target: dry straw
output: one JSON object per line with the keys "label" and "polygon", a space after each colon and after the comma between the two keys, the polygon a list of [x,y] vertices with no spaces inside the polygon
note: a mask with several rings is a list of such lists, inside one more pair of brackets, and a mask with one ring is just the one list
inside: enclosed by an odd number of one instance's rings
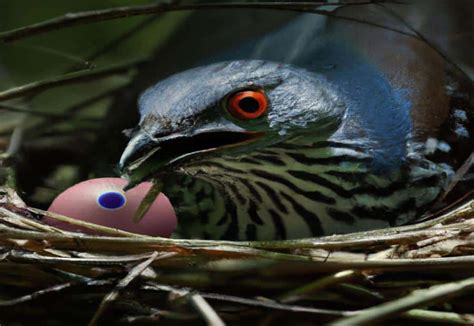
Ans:
{"label": "dry straw", "polygon": [[[363,325],[390,318],[469,324],[474,322],[474,315],[469,313],[474,285],[472,270],[474,263],[474,202],[470,202],[436,219],[413,225],[359,233],[290,241],[258,242],[243,242],[165,239],[133,234],[76,220],[24,206],[9,188],[2,191],[0,214],[0,241],[3,248],[0,263],[0,286],[9,291],[2,291],[0,309],[5,315],[18,313],[18,309],[37,309],[51,300],[75,303],[83,316],[89,316],[91,325],[102,319],[115,321],[192,320],[203,318],[208,324],[217,325],[242,319],[258,320],[280,318],[296,321],[322,320],[339,325]],[[95,236],[63,231],[47,225],[31,217],[42,215],[82,226],[104,235]],[[44,313],[55,311],[56,316],[40,316],[52,320],[66,318],[72,311],[59,306],[46,309]],[[122,315],[112,313],[120,307]]]}

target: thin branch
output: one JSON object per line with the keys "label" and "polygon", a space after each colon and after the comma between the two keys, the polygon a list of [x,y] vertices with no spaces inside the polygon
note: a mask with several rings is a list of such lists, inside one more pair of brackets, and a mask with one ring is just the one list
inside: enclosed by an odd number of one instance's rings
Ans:
{"label": "thin branch", "polygon": [[[301,306],[295,305],[283,304],[270,300],[262,300],[252,299],[230,295],[204,292],[197,292],[205,299],[239,304],[248,306],[278,310],[299,313],[309,313],[334,316],[352,316],[357,314],[357,311],[343,311],[327,309],[323,309]],[[181,295],[185,295],[190,291],[188,289],[171,286],[154,284],[150,284],[143,287],[144,289],[178,293]]]}
{"label": "thin branch", "polygon": [[161,259],[170,257],[176,255],[173,253],[167,253],[159,255],[159,253],[154,251],[149,258],[132,268],[126,276],[117,284],[115,288],[104,297],[100,304],[98,309],[89,323],[89,326],[94,326],[106,310],[109,305],[119,297],[121,291],[127,287],[133,280],[143,273],[145,269],[149,267],[156,259]]}
{"label": "thin branch", "polygon": [[[105,265],[103,266],[121,265],[125,263],[133,263],[150,257],[150,253],[133,255],[115,256],[101,256],[85,258],[77,257],[62,257],[44,256],[34,253],[17,250],[13,250],[9,252],[8,259],[12,261],[23,262],[34,264],[36,263],[57,265],[58,264],[73,263],[79,265]],[[173,252],[161,253],[162,258],[166,258],[176,253]]]}
{"label": "thin branch", "polygon": [[403,314],[403,318],[404,317],[411,319],[416,320],[433,323],[445,323],[451,325],[474,325],[474,314],[460,314],[452,312],[433,311],[429,310],[417,309],[413,309]]}
{"label": "thin branch", "polygon": [[272,309],[292,312],[307,313],[311,313],[324,315],[341,316],[349,316],[356,315],[358,311],[342,311],[326,309],[322,309],[302,306],[295,305],[281,304],[270,300],[266,301],[251,299],[227,295],[215,294],[207,293],[201,295],[206,298],[219,301],[231,302],[255,307],[269,308]]}
{"label": "thin branch", "polygon": [[319,291],[333,285],[342,283],[354,278],[360,274],[360,272],[353,270],[344,270],[327,276],[322,278],[320,278],[315,281],[290,291],[284,294],[279,297],[279,301],[288,303],[294,301],[301,299],[302,296]]}
{"label": "thin branch", "polygon": [[83,228],[85,228],[93,231],[111,235],[138,238],[145,237],[141,235],[121,230],[100,225],[72,218],[59,214],[30,207],[27,209],[33,213],[40,214],[52,219],[63,222]]}
{"label": "thin branch", "polygon": [[212,326],[222,326],[226,325],[209,303],[199,294],[193,292],[189,299],[193,306],[203,318],[206,322],[207,325]]}
{"label": "thin branch", "polygon": [[341,319],[331,324],[334,326],[350,326],[374,324],[385,319],[398,315],[413,308],[424,307],[441,302],[445,302],[454,297],[459,296],[474,290],[474,277],[472,277],[458,282],[454,282],[433,286],[427,289],[413,291],[411,294],[405,297],[370,308],[356,316]]}
{"label": "thin branch", "polygon": [[254,2],[250,3],[240,2],[218,3],[203,3],[181,4],[177,1],[165,1],[167,0],[147,5],[118,7],[100,10],[88,11],[67,14],[34,24],[7,31],[0,33],[0,41],[9,42],[63,28],[102,21],[112,20],[125,17],[156,14],[166,12],[196,10],[223,9],[267,9],[315,13],[324,15],[328,15],[328,11],[314,9],[318,7],[331,5],[336,6],[365,5],[374,3],[374,1],[370,1],[351,3],[342,2],[328,4],[326,1],[302,2]]}
{"label": "thin branch", "polygon": [[9,100],[9,99],[21,97],[32,94],[36,94],[49,89],[70,84],[108,77],[112,75],[121,74],[125,73],[146,61],[144,58],[140,58],[123,63],[99,69],[82,71],[70,73],[65,75],[30,83],[0,92],[0,101]]}
{"label": "thin branch", "polygon": [[[20,126],[15,127],[12,134],[11,133],[9,144],[7,149],[5,153],[5,157],[13,157],[17,154],[21,147],[25,137],[25,129],[23,124],[18,125]],[[25,121],[25,117],[23,116],[21,121]]]}
{"label": "thin branch", "polygon": [[76,65],[80,64],[83,70],[84,69],[91,69],[94,67],[93,66],[89,61],[78,56],[73,54],[64,52],[56,49],[40,46],[27,45],[21,44],[16,44],[13,46],[21,48],[28,51],[32,50],[41,52],[47,54],[52,55],[63,58],[76,63]]}
{"label": "thin branch", "polygon": [[98,58],[104,54],[113,50],[117,48],[121,44],[127,41],[137,33],[144,29],[150,25],[159,17],[155,16],[151,16],[134,26],[117,37],[111,40],[106,44],[96,51],[87,57],[87,61],[91,62]]}
{"label": "thin branch", "polygon": [[469,172],[470,168],[474,166],[474,153],[472,153],[468,158],[456,172],[452,178],[451,182],[445,190],[438,200],[438,203],[445,199],[446,197],[455,187],[466,175]]}
{"label": "thin branch", "polygon": [[46,294],[57,292],[59,292],[72,286],[72,283],[68,282],[66,283],[57,285],[41,290],[35,292],[27,295],[21,296],[21,297],[10,300],[0,301],[0,307],[4,307],[17,305],[18,304],[28,302],[37,299],[37,298]]}
{"label": "thin branch", "polygon": [[[92,97],[78,103],[62,109],[62,114],[48,119],[44,119],[40,122],[34,126],[34,129],[29,131],[29,134],[32,135],[44,134],[45,130],[50,131],[56,127],[55,122],[60,122],[71,119],[77,119],[79,120],[76,116],[83,110],[94,104],[107,99],[124,90],[130,84],[125,84],[105,91]],[[81,122],[82,121],[87,119],[81,118]]]}

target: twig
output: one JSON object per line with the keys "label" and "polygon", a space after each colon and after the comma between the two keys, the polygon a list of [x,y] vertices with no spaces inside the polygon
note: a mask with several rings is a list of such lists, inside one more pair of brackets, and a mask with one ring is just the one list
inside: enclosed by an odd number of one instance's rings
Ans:
{"label": "twig", "polygon": [[68,282],[66,283],[57,285],[41,290],[35,292],[27,295],[22,296],[18,298],[10,300],[0,301],[0,307],[13,306],[22,303],[34,300],[43,295],[55,292],[59,292],[63,290],[72,286],[72,283]]}
{"label": "twig", "polygon": [[190,295],[189,300],[193,306],[203,318],[206,322],[207,325],[212,326],[224,326],[225,324],[216,312],[200,294],[194,293]]}
{"label": "twig", "polygon": [[49,218],[63,222],[80,227],[110,235],[129,237],[145,237],[142,235],[133,233],[121,230],[100,225],[84,221],[78,219],[72,218],[59,214],[30,207],[27,208],[30,212],[43,215]]}
{"label": "twig", "polygon": [[[8,157],[13,157],[17,154],[21,147],[24,139],[25,131],[23,124],[18,126],[16,126],[11,135],[9,145],[5,153],[7,158]],[[26,117],[22,117],[23,122],[25,118]]]}
{"label": "twig", "polygon": [[121,74],[145,62],[147,60],[143,58],[139,58],[127,62],[99,69],[82,71],[70,73],[65,75],[43,80],[20,86],[0,92],[0,101],[16,98],[32,94],[37,94],[45,90],[69,84],[102,78],[117,74]]}
{"label": "twig", "polygon": [[126,88],[130,84],[126,84],[107,90],[103,92],[76,104],[74,104],[64,109],[63,110],[63,114],[49,119],[45,119],[41,122],[35,125],[34,130],[30,131],[35,133],[42,132],[44,127],[47,127],[47,131],[51,129],[48,127],[54,128],[55,126],[54,122],[56,122],[74,118],[80,111],[88,107],[93,104],[106,99],[112,96]]}
{"label": "twig", "polygon": [[117,37],[111,40],[106,44],[96,51],[87,57],[87,61],[91,62],[98,58],[104,54],[113,50],[117,48],[121,44],[128,40],[132,37],[138,32],[144,29],[153,23],[158,17],[156,16],[151,16],[134,26]]}
{"label": "twig", "polygon": [[[55,257],[39,255],[39,254],[16,250],[9,251],[8,259],[14,261],[32,263],[50,264],[54,265],[59,264],[73,263],[79,265],[121,265],[125,263],[133,263],[144,259],[150,257],[149,253],[145,254],[114,256],[101,256],[84,258],[72,257]],[[173,252],[161,253],[163,259],[176,254]]]}
{"label": "twig", "polygon": [[52,55],[67,59],[67,60],[72,61],[78,64],[80,63],[83,70],[84,69],[92,69],[93,65],[89,62],[81,57],[54,49],[40,46],[26,45],[20,44],[16,44],[13,46],[22,48],[27,51],[32,50],[38,51]]}
{"label": "twig", "polygon": [[445,198],[454,188],[465,176],[468,172],[473,165],[474,167],[474,153],[472,153],[468,158],[456,172],[452,178],[452,181],[444,191],[443,193],[439,198],[437,202],[439,203],[443,201]]}
{"label": "twig", "polygon": [[451,325],[472,325],[474,322],[474,315],[470,314],[460,314],[452,312],[433,311],[429,310],[417,309],[413,309],[406,312],[401,316],[411,319],[418,320],[426,322],[435,323],[447,323]]}
{"label": "twig", "polygon": [[0,110],[3,110],[12,112],[25,113],[38,116],[50,118],[57,118],[63,116],[63,114],[59,113],[54,113],[38,111],[27,108],[9,104],[1,103],[0,104]]}
{"label": "twig", "polygon": [[344,270],[319,279],[311,283],[305,285],[299,288],[293,290],[284,294],[279,297],[279,301],[284,302],[288,302],[297,300],[301,298],[301,296],[315,292],[326,288],[332,285],[347,281],[354,278],[356,276],[361,274],[357,271],[351,270]]}
{"label": "twig", "polygon": [[433,286],[427,289],[419,290],[414,291],[408,296],[367,309],[358,315],[338,320],[331,325],[335,326],[349,326],[373,324],[385,319],[395,316],[410,309],[424,306],[428,306],[440,302],[445,302],[449,299],[466,293],[474,290],[474,277],[472,277],[458,282],[454,282]]}
{"label": "twig", "polygon": [[[126,17],[144,15],[149,15],[166,12],[194,10],[225,9],[267,9],[318,13],[316,14],[328,15],[327,11],[314,9],[320,6],[328,6],[327,1],[301,2],[254,2],[248,3],[244,2],[214,3],[202,3],[180,4],[179,1],[158,1],[160,2],[147,5],[119,7],[99,10],[71,13],[53,18],[45,21],[11,30],[0,33],[0,41],[8,42],[13,41],[54,30],[84,24],[121,18]],[[374,1],[367,1],[363,2],[351,3],[342,2],[328,4],[334,6],[341,5],[347,6],[352,5],[365,5],[374,3]],[[344,19],[354,20],[350,18],[335,16]]]}
{"label": "twig", "polygon": [[126,276],[117,284],[115,288],[104,297],[99,306],[99,307],[91,320],[88,325],[92,326],[96,325],[98,321],[107,308],[111,302],[115,301],[118,297],[121,291],[125,288],[137,277],[142,274],[144,270],[150,266],[156,259],[161,259],[170,257],[176,255],[173,253],[167,253],[159,255],[156,251],[151,254],[148,259],[132,268]]}
{"label": "twig", "polygon": [[[262,300],[252,299],[229,295],[203,292],[198,292],[203,298],[211,300],[236,303],[249,306],[279,310],[298,313],[310,313],[322,315],[339,316],[351,316],[357,314],[357,311],[343,311],[327,309],[322,309],[302,306],[283,304],[270,300]],[[171,292],[175,292],[181,295],[186,295],[190,289],[186,289],[163,285],[151,284],[143,287],[145,289]]]}
{"label": "twig", "polygon": [[371,290],[367,288],[360,285],[353,284],[347,283],[341,283],[343,284],[338,284],[338,288],[346,292],[352,296],[353,295],[354,295],[359,298],[366,298],[373,301],[374,300],[381,302],[384,298],[385,297],[378,292],[374,290]]}
{"label": "twig", "polygon": [[4,207],[0,207],[0,215],[1,221],[4,221],[8,223],[22,228],[26,228],[30,230],[50,232],[54,232],[64,233],[65,231],[44,224],[38,221],[28,218],[16,213],[9,210]]}
{"label": "twig", "polygon": [[342,311],[326,309],[322,309],[302,306],[294,305],[282,304],[272,301],[268,300],[264,301],[244,298],[233,296],[217,294],[212,294],[208,293],[206,294],[202,294],[202,296],[208,299],[230,302],[257,307],[269,308],[271,309],[287,311],[291,312],[310,313],[325,315],[340,316],[351,316],[357,314],[357,311]]}
{"label": "twig", "polygon": [[[133,216],[133,222],[135,223],[139,223],[151,207],[155,200],[163,189],[163,182],[157,179],[154,179],[152,187],[148,191],[145,196],[141,201]],[[127,185],[128,188],[131,185]]]}

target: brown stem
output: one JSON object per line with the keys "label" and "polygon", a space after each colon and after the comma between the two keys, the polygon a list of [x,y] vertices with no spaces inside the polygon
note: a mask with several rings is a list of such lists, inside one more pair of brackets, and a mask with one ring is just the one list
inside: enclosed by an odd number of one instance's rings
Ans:
{"label": "brown stem", "polygon": [[[327,1],[301,2],[254,2],[250,3],[242,2],[180,4],[179,1],[161,1],[153,4],[134,6],[126,6],[99,10],[70,13],[34,24],[14,29],[0,33],[0,41],[10,42],[55,30],[78,25],[110,20],[131,16],[150,15],[160,13],[176,11],[198,10],[221,9],[267,9],[317,13],[324,15],[332,15],[328,11],[315,9],[318,7],[328,5]],[[365,5],[374,3],[374,1],[364,1],[353,3],[348,3],[341,1],[330,5]],[[346,19],[355,20],[350,18]]]}

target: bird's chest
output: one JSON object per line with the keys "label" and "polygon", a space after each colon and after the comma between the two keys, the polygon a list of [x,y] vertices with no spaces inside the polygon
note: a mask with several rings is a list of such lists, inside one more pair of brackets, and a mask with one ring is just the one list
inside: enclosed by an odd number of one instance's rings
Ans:
{"label": "bird's chest", "polygon": [[172,201],[178,208],[179,236],[203,238],[243,239],[256,240],[297,238],[350,232],[400,224],[414,218],[440,193],[443,172],[432,166],[414,166],[409,170],[397,171],[388,175],[374,175],[370,170],[371,157],[355,145],[323,141],[304,146],[282,145],[243,156],[214,158],[186,168],[186,173],[180,176],[171,192]]}

